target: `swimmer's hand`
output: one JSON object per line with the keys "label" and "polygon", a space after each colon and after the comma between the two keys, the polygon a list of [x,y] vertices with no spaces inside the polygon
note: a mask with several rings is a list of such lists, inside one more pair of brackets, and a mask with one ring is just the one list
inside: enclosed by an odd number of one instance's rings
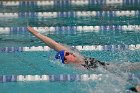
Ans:
{"label": "swimmer's hand", "polygon": [[38,32],[31,27],[29,25],[27,28],[28,31],[35,35],[39,34],[39,32]]}

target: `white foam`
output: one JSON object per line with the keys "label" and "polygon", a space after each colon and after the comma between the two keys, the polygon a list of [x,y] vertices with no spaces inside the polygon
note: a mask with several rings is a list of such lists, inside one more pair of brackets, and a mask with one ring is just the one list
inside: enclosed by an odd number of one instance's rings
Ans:
{"label": "white foam", "polygon": [[83,74],[82,76],[81,74],[81,80],[84,81],[88,81],[89,80],[89,76],[87,74]]}

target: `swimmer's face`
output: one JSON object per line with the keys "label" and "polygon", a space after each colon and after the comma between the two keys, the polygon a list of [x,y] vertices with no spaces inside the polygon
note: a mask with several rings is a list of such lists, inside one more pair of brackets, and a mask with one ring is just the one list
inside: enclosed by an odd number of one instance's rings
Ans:
{"label": "swimmer's face", "polygon": [[77,58],[74,54],[69,52],[65,51],[64,56],[64,62],[65,64],[74,63],[76,62]]}
{"label": "swimmer's face", "polygon": [[136,86],[137,91],[140,92],[140,86]]}

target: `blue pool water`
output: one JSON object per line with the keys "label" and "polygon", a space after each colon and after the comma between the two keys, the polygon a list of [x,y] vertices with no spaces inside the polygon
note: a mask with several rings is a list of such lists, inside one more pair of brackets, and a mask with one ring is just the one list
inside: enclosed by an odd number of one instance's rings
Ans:
{"label": "blue pool water", "polygon": [[[74,66],[68,65],[63,65],[56,61],[54,57],[56,53],[54,50],[46,51],[26,51],[18,52],[20,51],[12,52],[2,51],[3,48],[8,47],[18,47],[47,46],[43,42],[36,38],[27,31],[26,27],[29,25],[35,27],[51,27],[74,26],[103,26],[104,28],[97,31],[90,31],[86,30],[82,31],[78,31],[73,28],[70,29],[69,32],[62,29],[55,29],[55,31],[51,33],[46,31],[46,32],[42,34],[52,38],[58,42],[71,46],[102,45],[102,46],[107,45],[135,45],[140,44],[140,32],[139,34],[140,29],[136,30],[137,29],[127,30],[123,30],[119,29],[119,26],[127,25],[140,25],[140,12],[135,12],[139,14],[135,16],[105,16],[99,15],[101,16],[83,17],[76,17],[72,16],[66,17],[62,16],[57,18],[48,18],[33,16],[34,17],[28,16],[20,16],[16,18],[8,17],[10,16],[4,17],[0,17],[0,27],[2,28],[9,27],[11,32],[7,33],[0,29],[0,76],[5,75],[49,75],[72,74],[105,74],[101,80],[87,81],[39,81],[9,82],[4,82],[6,83],[0,81],[0,93],[11,93],[15,92],[22,93],[45,93],[43,92],[52,93],[112,93],[132,93],[126,89],[130,88],[128,87],[134,86],[140,83],[140,82],[137,76],[140,76],[140,69],[130,71],[128,70],[124,72],[118,69],[115,71],[109,72],[104,69],[100,68],[96,70],[84,70],[78,69]],[[34,4],[32,7],[27,4],[26,7],[16,6],[8,6],[0,5],[0,13],[12,13],[19,12],[24,15],[24,12],[49,12],[80,11],[120,11],[124,10],[125,11],[129,11],[133,10],[136,11],[140,11],[139,3],[130,5],[130,2],[127,2],[128,5],[118,6],[114,6],[109,7],[98,3],[94,5],[89,5],[74,7],[76,6],[66,6],[62,7],[58,6],[53,7],[41,6],[38,7]],[[80,53],[85,56],[89,57],[93,57],[104,62],[117,64],[124,65],[122,64],[140,63],[140,48],[135,50],[116,50],[118,51],[106,50],[99,51],[91,50],[81,50]],[[128,80],[128,75],[133,73],[136,77],[133,79]],[[112,28],[108,28],[111,30],[106,30],[107,26],[118,26],[115,30]],[[23,27],[26,29],[22,30],[13,29],[19,27]],[[140,2],[139,0],[135,1]]]}

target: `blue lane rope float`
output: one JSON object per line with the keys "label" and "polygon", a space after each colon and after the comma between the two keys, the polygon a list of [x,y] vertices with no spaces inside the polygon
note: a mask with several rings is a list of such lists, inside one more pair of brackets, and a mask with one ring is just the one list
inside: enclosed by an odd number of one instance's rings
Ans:
{"label": "blue lane rope float", "polygon": [[127,10],[123,11],[123,10],[121,11],[77,11],[61,12],[20,12],[16,13],[18,12],[12,13],[0,13],[0,17],[5,18],[21,18],[32,17],[30,18],[38,17],[38,18],[42,17],[47,18],[53,18],[68,17],[102,17],[100,16],[109,17],[120,17],[125,16],[129,17],[131,16],[135,16],[139,17],[140,15],[140,11],[138,10]]}
{"label": "blue lane rope float", "polygon": [[[74,47],[80,51],[84,51],[82,50],[87,51],[121,51],[125,50],[123,51],[128,50],[132,50],[130,51],[136,50],[140,50],[140,44],[135,44],[137,45],[130,44],[132,45],[92,45],[88,46],[90,45],[80,46],[72,46]],[[50,51],[51,49],[47,46],[33,46],[31,47],[6,47],[0,48],[0,53],[4,53],[19,52],[23,52],[38,51]]]}
{"label": "blue lane rope float", "polygon": [[115,5],[113,4],[118,5],[132,5],[136,4],[134,5],[138,4],[136,5],[140,4],[140,0],[44,0],[28,1],[12,1],[8,0],[10,1],[0,1],[0,5],[3,6],[17,6],[21,7],[30,6],[34,7],[37,6],[49,6],[60,7],[73,5],[77,6],[84,5]]}

